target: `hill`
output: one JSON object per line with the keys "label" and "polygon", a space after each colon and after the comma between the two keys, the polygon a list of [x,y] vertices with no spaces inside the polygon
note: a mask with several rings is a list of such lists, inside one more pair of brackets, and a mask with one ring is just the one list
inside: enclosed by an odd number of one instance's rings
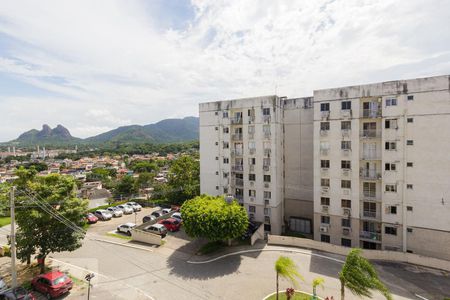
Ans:
{"label": "hill", "polygon": [[37,144],[46,145],[60,145],[73,144],[80,143],[82,140],[71,135],[68,129],[61,125],[57,125],[54,129],[50,128],[47,124],[43,124],[41,131],[33,129],[22,134],[15,140],[8,142],[8,144],[12,144],[22,146]]}

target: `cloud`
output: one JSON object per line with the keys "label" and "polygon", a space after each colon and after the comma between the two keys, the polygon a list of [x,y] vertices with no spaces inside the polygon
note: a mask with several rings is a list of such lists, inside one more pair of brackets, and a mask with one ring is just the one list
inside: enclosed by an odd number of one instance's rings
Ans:
{"label": "cloud", "polygon": [[[0,58],[0,72],[46,92],[45,96],[38,93],[23,95],[27,102],[41,103],[40,107],[52,107],[54,114],[37,113],[21,101],[17,102],[24,114],[33,115],[33,119],[0,119],[0,132],[0,140],[15,137],[21,130],[37,123],[62,123],[82,137],[124,124],[147,124],[167,117],[197,115],[198,102],[276,93],[293,97],[311,95],[314,89],[385,80],[450,73],[448,58],[450,54],[450,2],[443,0],[410,0],[407,6],[395,0],[273,1],[227,1],[209,0],[177,1],[168,5],[163,1],[92,1],[19,1],[3,2],[0,14]],[[0,93],[0,106],[3,112],[13,114],[15,105],[11,106],[11,95]]]}

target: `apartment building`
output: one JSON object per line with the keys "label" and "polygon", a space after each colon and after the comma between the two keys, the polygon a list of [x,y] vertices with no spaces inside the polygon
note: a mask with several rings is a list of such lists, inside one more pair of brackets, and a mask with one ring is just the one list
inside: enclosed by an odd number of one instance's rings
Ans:
{"label": "apartment building", "polygon": [[450,76],[439,76],[429,78],[395,81],[372,84],[320,90],[314,92],[314,239],[343,246],[410,252],[439,258],[450,259],[450,130]]}
{"label": "apartment building", "polygon": [[285,226],[306,234],[312,234],[313,202],[313,158],[312,135],[313,118],[311,98],[288,99],[276,96],[259,97],[204,103],[200,104],[200,171],[201,193],[230,196],[234,197],[246,208],[250,219],[263,223],[266,232],[278,234],[285,230]]}

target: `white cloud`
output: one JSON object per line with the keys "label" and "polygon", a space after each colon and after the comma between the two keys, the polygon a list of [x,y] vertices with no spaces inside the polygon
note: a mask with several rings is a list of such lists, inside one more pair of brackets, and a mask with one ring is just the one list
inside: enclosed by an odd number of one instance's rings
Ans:
{"label": "white cloud", "polygon": [[[0,126],[7,124],[16,128],[0,130],[0,138],[13,138],[22,128],[45,122],[62,123],[82,137],[100,132],[107,128],[128,124],[145,124],[174,116],[197,115],[197,102],[276,93],[293,97],[311,95],[313,89],[386,80],[450,73],[449,57],[450,53],[450,2],[443,0],[410,0],[407,5],[396,0],[274,1],[234,1],[192,0],[196,14],[186,27],[177,30],[165,27],[167,22],[161,22],[166,16],[150,12],[143,1],[87,1],[11,1],[3,3],[0,12],[0,32],[17,42],[4,45],[7,50],[0,54],[0,72],[12,74],[27,83],[54,93],[55,97],[44,99],[37,94],[34,100],[45,106],[52,106],[56,113],[49,115],[41,114],[25,120],[1,119]],[[14,108],[5,104],[9,100],[0,93],[1,111],[13,112]],[[24,105],[20,109],[31,115],[31,108]]]}

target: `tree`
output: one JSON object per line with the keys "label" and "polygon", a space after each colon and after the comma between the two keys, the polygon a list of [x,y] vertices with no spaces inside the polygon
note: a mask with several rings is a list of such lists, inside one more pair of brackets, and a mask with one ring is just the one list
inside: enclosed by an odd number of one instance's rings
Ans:
{"label": "tree", "polygon": [[[83,217],[88,209],[88,205],[87,201],[76,197],[76,184],[74,179],[70,177],[54,174],[43,177],[34,177],[28,170],[22,169],[16,173],[20,178],[14,183],[18,186],[17,197],[17,206],[28,207],[25,209],[18,209],[16,213],[16,220],[18,225],[17,236],[17,249],[18,257],[23,261],[27,260],[29,262],[31,255],[37,254],[40,259],[41,267],[41,273],[45,271],[45,259],[47,255],[54,252],[73,251],[80,247],[84,235],[82,231],[77,229],[84,225]],[[61,222],[62,217],[65,221]]]}
{"label": "tree", "polygon": [[297,267],[295,263],[289,258],[284,256],[280,256],[276,262],[275,264],[276,278],[276,299],[278,300],[279,296],[279,277],[282,277],[289,280],[295,286],[299,285],[296,279],[297,278],[303,279],[302,277],[297,270]]}
{"label": "tree", "polygon": [[199,238],[205,238],[211,241],[228,240],[242,236],[248,228],[248,218],[244,207],[241,206],[235,201],[227,203],[223,197],[216,197],[203,195],[187,201],[181,206],[181,213],[183,217],[183,225],[187,234],[192,237]]}
{"label": "tree", "polygon": [[155,162],[151,161],[137,161],[139,162],[134,162],[130,164],[130,169],[137,173],[150,172],[157,172],[159,169],[158,165]]}
{"label": "tree", "polygon": [[317,287],[321,287],[323,290],[324,284],[323,286],[324,280],[324,279],[320,277],[314,279],[312,284],[313,288],[313,299],[317,299]]}
{"label": "tree", "polygon": [[142,173],[140,173],[135,183],[136,184],[136,188],[137,190],[151,187],[153,182],[154,177],[154,173],[144,172]]}
{"label": "tree", "polygon": [[200,183],[199,176],[200,176],[199,169],[199,161],[188,155],[184,155],[174,161],[171,166],[169,172],[168,181],[169,193],[168,197],[170,202],[174,204],[179,203],[183,203],[185,200],[194,198],[200,194],[199,181]]}
{"label": "tree", "polygon": [[136,193],[137,191],[135,183],[135,179],[131,176],[130,175],[126,175],[118,182],[114,190],[114,193],[116,197],[126,196],[130,196]]}
{"label": "tree", "polygon": [[389,291],[379,279],[376,271],[372,265],[368,260],[361,256],[361,249],[352,249],[346,259],[344,266],[339,274],[339,278],[341,283],[341,300],[344,300],[345,294],[345,286],[354,294],[358,296],[363,296],[371,298],[372,296],[371,290],[377,290],[383,294],[386,299],[391,300],[392,297]]}

